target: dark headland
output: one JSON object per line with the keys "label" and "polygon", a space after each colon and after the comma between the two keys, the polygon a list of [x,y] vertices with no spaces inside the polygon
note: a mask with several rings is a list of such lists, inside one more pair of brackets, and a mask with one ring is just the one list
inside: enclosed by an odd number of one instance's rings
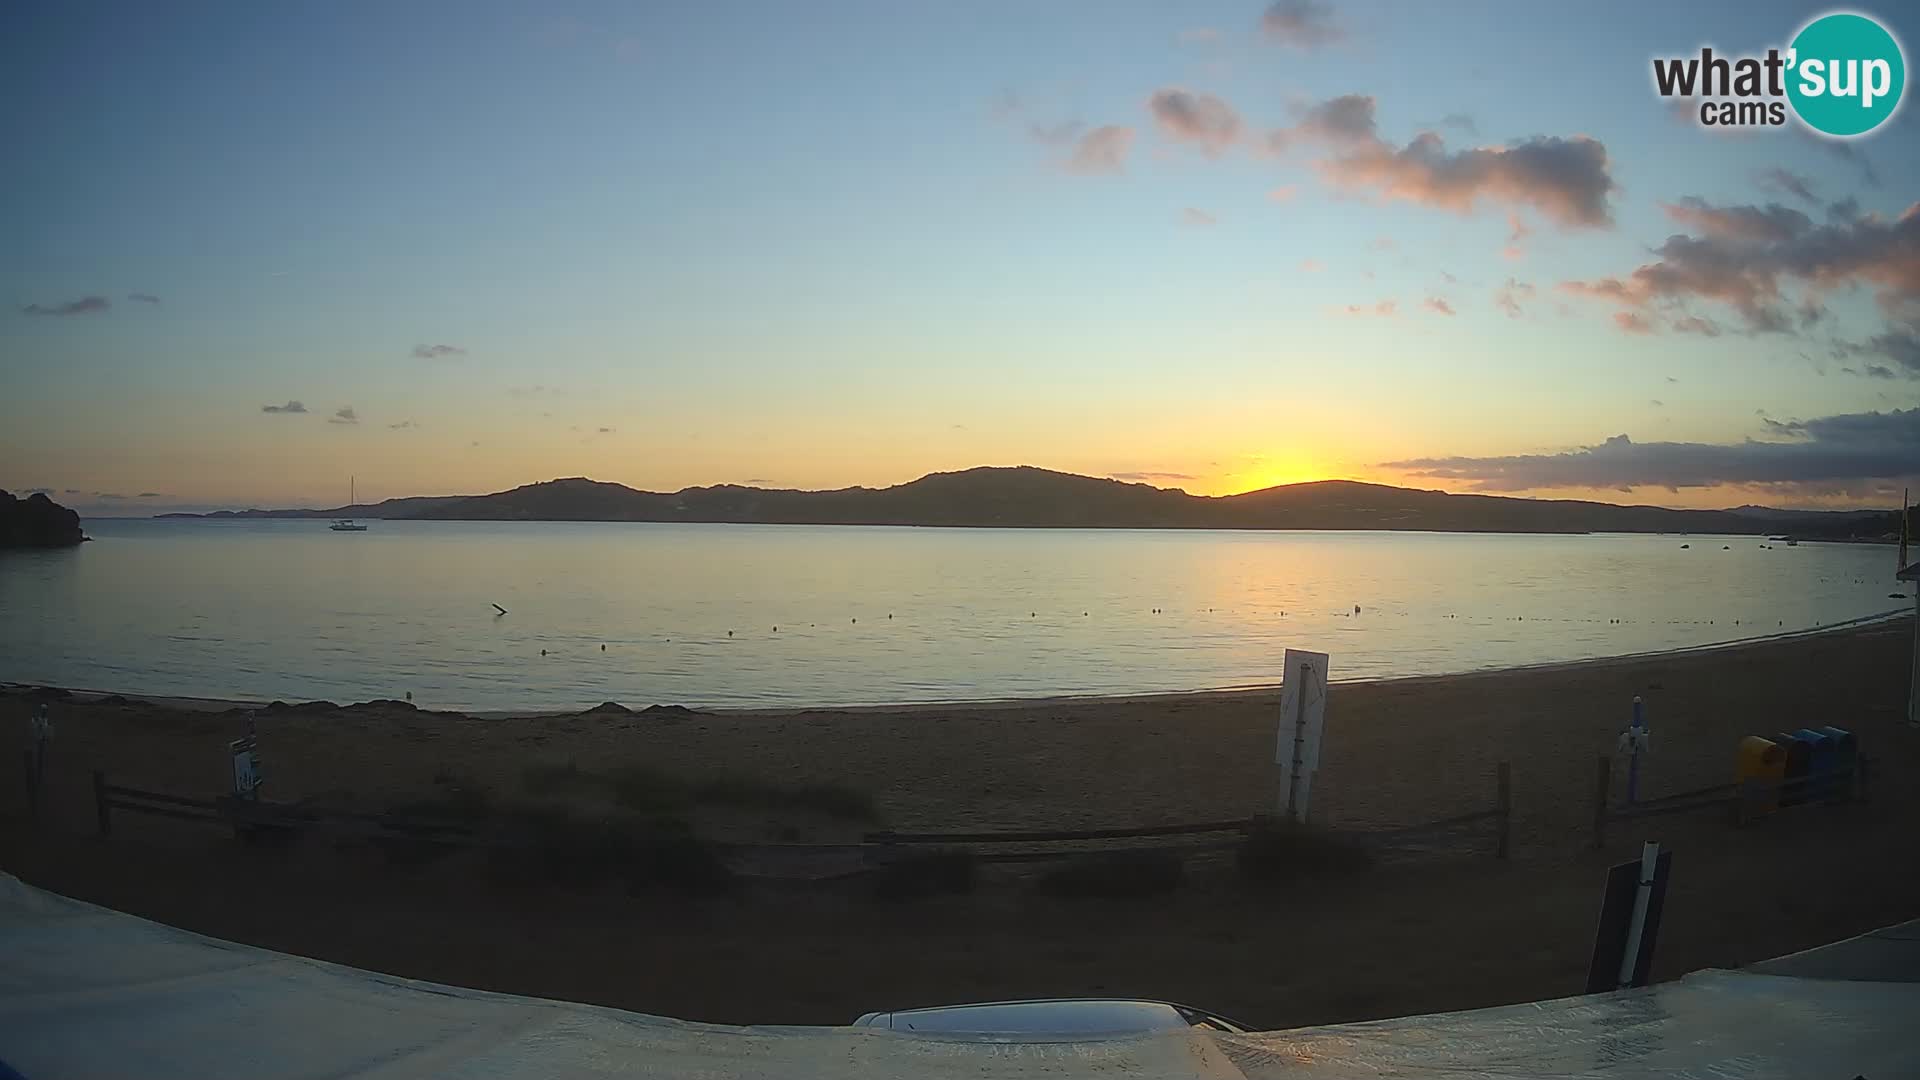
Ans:
{"label": "dark headland", "polygon": [[0,548],[46,548],[78,545],[88,539],[81,530],[79,515],[72,510],[53,502],[45,494],[36,492],[23,500],[5,491],[0,491]]}
{"label": "dark headland", "polygon": [[808,491],[723,485],[654,492],[583,478],[558,479],[480,496],[411,498],[325,509],[223,511],[200,516],[215,518],[332,518],[879,525],[966,527],[1398,530],[1549,533],[1626,532],[1777,534],[1840,539],[1878,538],[1899,531],[1893,511],[1804,512],[1745,507],[1732,510],[1678,510],[1652,506],[1450,493],[1340,480],[1292,484],[1225,496],[1201,496],[1170,489],[1021,466],[936,473],[893,487]]}

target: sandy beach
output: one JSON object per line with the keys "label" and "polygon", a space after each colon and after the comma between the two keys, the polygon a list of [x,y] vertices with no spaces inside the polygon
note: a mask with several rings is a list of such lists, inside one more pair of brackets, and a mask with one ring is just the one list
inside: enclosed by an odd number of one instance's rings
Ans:
{"label": "sandy beach", "polygon": [[[1204,879],[1155,900],[1064,900],[1006,886],[908,904],[878,902],[851,886],[743,889],[718,900],[500,885],[455,860],[398,867],[339,850],[248,851],[221,830],[120,815],[112,839],[92,837],[91,769],[129,786],[207,797],[225,785],[224,743],[244,731],[244,712],[217,704],[50,700],[56,727],[48,805],[36,829],[8,805],[0,867],[36,884],[208,933],[415,977],[584,1000],[693,1019],[759,1023],[844,1021],[867,1009],[970,999],[1108,993],[1184,999],[1269,1027],[1493,1004],[1580,991],[1604,867],[1650,836],[1678,852],[1657,974],[1748,962],[1920,914],[1920,871],[1907,856],[1920,805],[1905,779],[1920,763],[1920,734],[1902,724],[1912,625],[1904,621],[1734,647],[1526,670],[1334,686],[1315,817],[1339,828],[1406,825],[1491,806],[1497,760],[1513,767],[1515,856],[1401,865],[1259,893]],[[634,765],[677,777],[747,776],[770,784],[825,784],[869,794],[883,824],[902,829],[1110,827],[1245,817],[1273,803],[1276,692],[1262,690],[1137,698],[841,710],[705,713],[676,710],[477,718],[390,705],[259,710],[260,750],[272,797],[381,808],[432,796],[451,782],[499,793],[517,789],[533,765],[607,771]],[[1743,830],[1712,813],[1667,817],[1612,832],[1612,851],[1588,850],[1595,755],[1609,751],[1636,695],[1643,696],[1655,736],[1642,787],[1648,796],[1729,780],[1738,736],[1828,723],[1855,730],[1881,776],[1869,802],[1797,811]],[[695,824],[720,839],[843,842],[871,826],[808,813],[705,811]],[[20,747],[34,698],[16,691],[0,699],[0,728]]]}

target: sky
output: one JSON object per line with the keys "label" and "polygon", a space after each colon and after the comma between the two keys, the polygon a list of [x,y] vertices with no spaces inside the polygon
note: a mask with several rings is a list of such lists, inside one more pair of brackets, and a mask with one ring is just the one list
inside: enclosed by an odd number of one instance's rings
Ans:
{"label": "sky", "polygon": [[[352,1],[329,5],[13,3],[0,16],[0,140],[0,484],[106,515],[227,506],[327,506],[406,495],[472,494],[576,474],[657,490],[721,483],[810,488],[897,484],[931,471],[1021,463],[1217,494],[1318,478],[1664,505],[1892,505],[1920,462],[1920,116],[1909,106],[1868,137],[1831,141],[1796,125],[1714,132],[1653,89],[1650,58],[1781,46],[1825,6],[1750,2],[1622,5],[1100,2],[559,4]],[[1897,35],[1920,32],[1920,17],[1891,4],[1874,14]]]}

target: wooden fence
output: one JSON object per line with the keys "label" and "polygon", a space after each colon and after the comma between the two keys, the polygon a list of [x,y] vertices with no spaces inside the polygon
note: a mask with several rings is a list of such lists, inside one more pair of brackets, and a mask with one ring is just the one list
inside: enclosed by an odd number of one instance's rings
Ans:
{"label": "wooden fence", "polygon": [[[842,859],[853,853],[866,865],[884,864],[917,847],[963,848],[983,862],[1029,862],[1101,853],[1165,852],[1182,856],[1235,849],[1255,830],[1273,821],[1259,816],[1221,821],[1114,828],[929,832],[878,831],[865,834],[860,845],[713,845],[717,849],[782,854],[791,860],[816,854],[823,859]],[[466,847],[499,847],[514,844],[514,839],[465,824],[408,815],[358,812],[224,796],[198,799],[110,784],[102,771],[92,773],[98,832],[111,836],[115,810],[187,821],[229,825],[238,838],[260,832],[285,834],[314,832],[345,837],[421,842]],[[1456,852],[1460,838],[1473,831],[1491,830],[1492,855],[1508,859],[1512,816],[1510,766],[1499,762],[1494,807],[1411,826],[1340,833],[1381,854]]]}
{"label": "wooden fence", "polygon": [[1618,806],[1610,806],[1612,758],[1604,755],[1598,757],[1595,776],[1592,848],[1603,848],[1608,823],[1717,808],[1729,813],[1737,824],[1748,824],[1776,810],[1827,804],[1867,798],[1872,762],[1863,754],[1839,767],[1776,781],[1760,778],[1702,787]]}

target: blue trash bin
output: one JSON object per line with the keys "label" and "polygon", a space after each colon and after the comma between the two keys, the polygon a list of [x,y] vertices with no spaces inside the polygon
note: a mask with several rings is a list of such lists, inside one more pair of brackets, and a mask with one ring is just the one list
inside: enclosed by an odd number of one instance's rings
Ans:
{"label": "blue trash bin", "polygon": [[1858,765],[1857,739],[1852,731],[1832,726],[1816,729],[1828,737],[1832,745],[1833,767],[1838,774],[1828,793],[1830,801],[1840,802],[1849,800],[1853,792]]}
{"label": "blue trash bin", "polygon": [[1808,774],[1812,778],[1804,789],[1805,801],[1810,802],[1827,800],[1835,784],[1834,742],[1830,737],[1815,729],[1803,728],[1792,733],[1797,737],[1809,743]]}
{"label": "blue trash bin", "polygon": [[1798,805],[1806,801],[1804,781],[1807,775],[1812,747],[1810,742],[1796,734],[1778,733],[1770,738],[1786,752],[1786,762],[1783,774],[1779,802],[1782,807]]}

